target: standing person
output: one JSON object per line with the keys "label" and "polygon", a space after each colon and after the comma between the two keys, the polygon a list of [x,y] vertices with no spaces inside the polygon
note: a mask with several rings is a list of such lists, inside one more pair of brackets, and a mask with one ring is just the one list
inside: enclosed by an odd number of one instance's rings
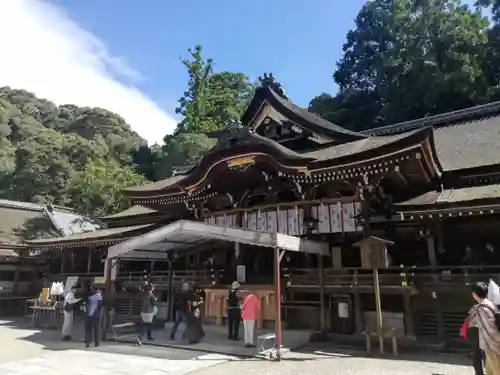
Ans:
{"label": "standing person", "polygon": [[[480,348],[479,343],[479,329],[476,321],[472,322],[466,319],[460,330],[460,336],[466,340],[467,340],[472,358],[472,364],[475,371],[475,375],[484,375],[484,354]],[[474,308],[476,308],[476,304],[469,312],[469,317],[472,313]]]}
{"label": "standing person", "polygon": [[75,296],[76,289],[74,285],[73,285],[66,295],[64,299],[63,308],[63,317],[64,319],[62,329],[62,340],[67,341],[71,340],[71,336],[72,328],[73,324],[74,312],[77,306],[81,299],[76,299]]}
{"label": "standing person", "polygon": [[202,297],[198,292],[194,293],[190,302],[190,308],[187,314],[187,321],[186,328],[183,335],[183,339],[187,340],[189,344],[197,343],[203,338],[205,334],[202,325],[201,306],[205,303]]}
{"label": "standing person", "polygon": [[188,283],[183,283],[181,292],[175,296],[175,309],[176,307],[175,316],[175,320],[170,333],[170,340],[175,340],[175,335],[180,324],[183,322],[187,325],[187,316],[190,306],[189,307],[192,297],[190,291],[190,287]]}
{"label": "standing person", "polygon": [[254,292],[250,291],[246,296],[243,301],[241,308],[241,314],[243,322],[244,327],[244,331],[245,347],[255,347],[254,343],[255,329],[255,324],[258,317],[260,313],[260,300]]}
{"label": "standing person", "polygon": [[151,328],[156,308],[156,297],[154,294],[154,287],[150,284],[145,284],[143,292],[144,296],[143,297],[141,309],[141,318],[142,322],[139,335],[136,340],[138,345],[141,346],[144,340],[153,341],[152,333]]}
{"label": "standing person", "polygon": [[239,340],[239,330],[241,318],[241,307],[240,309],[241,301],[239,295],[240,284],[236,281],[234,281],[231,286],[228,296],[228,310],[227,314],[228,318],[228,340]]}
{"label": "standing person", "polygon": [[88,297],[86,305],[85,314],[85,337],[86,349],[90,346],[92,339],[94,340],[95,347],[99,347],[99,339],[101,319],[103,303],[102,293],[100,289],[94,290],[92,287],[90,290],[92,294]]}
{"label": "standing person", "polygon": [[478,282],[471,287],[472,296],[478,304],[472,308],[469,314],[469,319],[472,324],[478,326],[479,338],[479,346],[485,355],[485,375],[496,375],[500,374],[500,333],[497,327],[495,314],[499,312],[493,302],[487,299],[488,291],[488,287],[482,282]]}

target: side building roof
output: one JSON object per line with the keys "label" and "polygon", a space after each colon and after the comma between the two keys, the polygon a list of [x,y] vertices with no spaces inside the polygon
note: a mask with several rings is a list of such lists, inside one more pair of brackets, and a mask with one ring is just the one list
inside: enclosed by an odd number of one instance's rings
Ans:
{"label": "side building roof", "polygon": [[66,207],[39,204],[0,199],[0,243],[9,244],[20,243],[27,233],[43,232],[55,236],[62,236],[74,233],[96,230],[99,226],[75,212],[74,210]]}
{"label": "side building roof", "polygon": [[488,104],[477,106],[453,112],[442,114],[363,131],[362,134],[369,136],[385,136],[399,134],[426,127],[432,127],[434,131],[434,140],[439,159],[445,171],[449,171],[500,164],[500,101]]}

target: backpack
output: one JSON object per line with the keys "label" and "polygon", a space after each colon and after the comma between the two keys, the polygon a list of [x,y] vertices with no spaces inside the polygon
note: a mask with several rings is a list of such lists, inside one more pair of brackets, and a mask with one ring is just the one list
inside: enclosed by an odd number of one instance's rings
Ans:
{"label": "backpack", "polygon": [[482,304],[477,307],[484,307],[491,311],[493,313],[494,317],[495,325],[498,331],[500,332],[500,312],[498,309],[494,309],[491,307],[487,305],[482,305]]}

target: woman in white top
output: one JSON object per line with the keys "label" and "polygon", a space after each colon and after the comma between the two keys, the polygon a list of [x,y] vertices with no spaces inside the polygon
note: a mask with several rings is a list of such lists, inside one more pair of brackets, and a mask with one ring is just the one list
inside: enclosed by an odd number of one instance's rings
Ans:
{"label": "woman in white top", "polygon": [[75,299],[75,288],[74,285],[66,295],[64,301],[63,308],[64,320],[62,328],[62,332],[63,340],[66,341],[71,340],[71,335],[73,323],[73,316],[76,305],[81,299]]}

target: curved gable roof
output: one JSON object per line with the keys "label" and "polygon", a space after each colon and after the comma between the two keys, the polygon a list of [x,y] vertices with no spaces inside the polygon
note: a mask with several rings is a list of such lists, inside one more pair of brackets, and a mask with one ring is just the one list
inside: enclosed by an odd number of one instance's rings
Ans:
{"label": "curved gable roof", "polygon": [[348,130],[332,123],[303,108],[298,106],[291,101],[280,96],[269,87],[259,87],[256,91],[254,96],[249,106],[241,119],[242,124],[249,126],[254,118],[258,115],[260,109],[264,103],[268,103],[285,117],[299,125],[313,132],[325,135],[341,142],[349,142],[365,138],[366,135]]}

